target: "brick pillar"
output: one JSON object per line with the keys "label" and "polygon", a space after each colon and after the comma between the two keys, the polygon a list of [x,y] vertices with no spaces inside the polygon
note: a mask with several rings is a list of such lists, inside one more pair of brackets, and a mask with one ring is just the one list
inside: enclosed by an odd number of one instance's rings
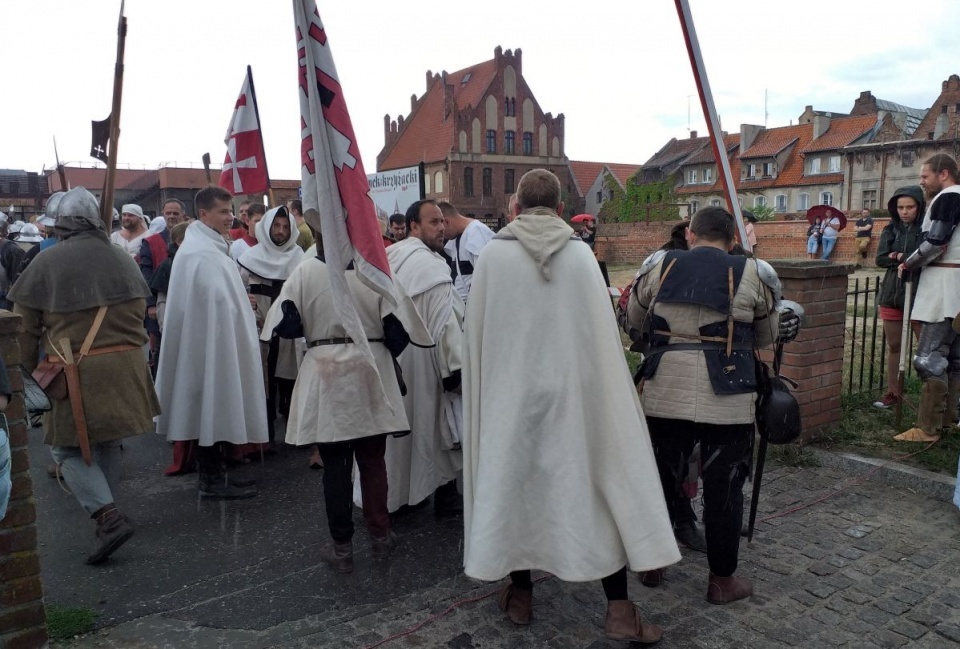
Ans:
{"label": "brick pillar", "polygon": [[801,407],[803,430],[800,443],[809,441],[841,419],[841,398],[848,276],[855,270],[852,264],[837,264],[815,260],[777,260],[771,262],[778,274],[783,285],[783,297],[802,304],[806,314],[804,327],[797,339],[784,347],[782,374],[798,383],[795,394]]}
{"label": "brick pillar", "polygon": [[7,311],[0,311],[0,353],[7,368],[14,394],[5,412],[8,421],[12,459],[12,494],[7,513],[0,526],[0,646],[9,649],[30,649],[44,646],[47,641],[46,621],[37,545],[36,514],[32,483],[29,472],[28,441],[28,428],[22,392],[22,381],[19,373],[20,351],[17,335],[21,326],[21,318]]}

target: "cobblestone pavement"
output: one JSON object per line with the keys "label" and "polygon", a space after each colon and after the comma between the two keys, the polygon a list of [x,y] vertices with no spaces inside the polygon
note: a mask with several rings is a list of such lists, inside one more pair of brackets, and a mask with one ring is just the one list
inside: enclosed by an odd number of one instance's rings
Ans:
{"label": "cobblestone pavement", "polygon": [[[273,550],[255,563],[245,554],[237,564],[225,565],[207,555],[210,531],[201,525],[178,527],[170,542],[202,556],[182,567],[149,561],[150,551],[164,541],[146,536],[144,553],[116,561],[110,573],[83,568],[83,583],[51,574],[47,580],[47,601],[104,609],[104,628],[73,643],[77,647],[330,647],[367,648],[454,608],[403,638],[386,641],[382,647],[598,649],[623,645],[602,638],[605,603],[599,583],[569,584],[545,575],[535,588],[534,622],[527,628],[513,627],[496,607],[495,596],[470,602],[496,590],[497,584],[483,584],[464,578],[459,566],[461,532],[457,522],[436,523],[430,512],[420,512],[397,527],[403,543],[390,561],[375,566],[362,546],[354,575],[337,576],[316,561],[314,552],[325,524],[312,520],[304,538],[279,522],[247,542]],[[742,543],[740,574],[754,580],[756,596],[727,606],[712,606],[704,600],[707,571],[705,556],[684,550],[684,561],[668,569],[665,585],[649,590],[631,576],[631,597],[640,604],[645,618],[665,627],[662,648],[789,647],[956,647],[960,641],[960,513],[948,503],[868,480],[854,485],[850,472],[820,467],[797,468],[771,467],[766,475],[758,528],[753,544]],[[277,461],[276,474],[307,474],[298,453]],[[146,593],[135,574],[154,575],[161,584]],[[814,501],[840,488],[840,494],[787,515],[769,518]],[[155,501],[171,497],[171,488],[145,496]],[[106,588],[114,607],[93,601]],[[44,556],[45,579],[56,561]],[[202,509],[193,508],[187,515],[203,517]],[[295,506],[294,517],[310,515]],[[58,497],[45,491],[40,502]]]}

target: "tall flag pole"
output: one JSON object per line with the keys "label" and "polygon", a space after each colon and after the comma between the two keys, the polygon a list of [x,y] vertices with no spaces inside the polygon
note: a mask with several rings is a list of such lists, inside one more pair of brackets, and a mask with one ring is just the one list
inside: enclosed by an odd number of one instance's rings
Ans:
{"label": "tall flag pole", "polygon": [[107,232],[111,232],[113,220],[113,207],[119,136],[124,65],[125,40],[127,29],[127,23],[124,14],[124,2],[121,0],[121,5],[118,26],[118,41],[114,83],[112,111],[110,117],[110,126],[109,149],[104,189],[101,199],[101,216]]}
{"label": "tall flag pole", "polygon": [[235,104],[235,108],[224,139],[227,150],[219,181],[219,185],[235,195],[268,193],[270,188],[265,152],[251,68],[248,64],[240,94]]}
{"label": "tall flag pole", "polygon": [[720,176],[729,209],[734,215],[741,244],[747,252],[752,250],[746,232],[745,226],[734,183],[714,101],[702,56],[688,0],[674,0],[678,13],[692,67],[703,112],[706,119],[712,147],[720,172]]}
{"label": "tall flag pole", "polygon": [[375,365],[353,298],[349,292],[345,272],[352,263],[358,279],[393,305],[397,302],[374,203],[370,191],[325,29],[318,13],[315,0],[293,0],[299,69],[299,91],[301,115],[301,157],[302,197],[305,219],[322,236],[322,248],[329,271],[335,308],[346,333],[362,351],[376,372]]}

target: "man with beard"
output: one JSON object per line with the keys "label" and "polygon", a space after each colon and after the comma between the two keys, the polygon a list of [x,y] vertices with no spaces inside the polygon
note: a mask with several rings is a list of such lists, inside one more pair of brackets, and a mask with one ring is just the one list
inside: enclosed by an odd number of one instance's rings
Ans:
{"label": "man with beard", "polygon": [[[607,293],[593,254],[559,215],[563,212],[560,181],[550,171],[538,169],[525,173],[518,183],[516,217],[486,246],[476,268],[467,310],[464,353],[464,573],[489,582],[511,576],[498,602],[513,624],[529,625],[533,614],[531,570],[543,570],[569,582],[600,580],[608,602],[604,630],[608,639],[656,643],[663,633],[659,626],[641,622],[640,612],[628,597],[627,568],[646,570],[676,562],[681,558],[672,534],[643,417],[629,374]],[[517,324],[524,313],[535,313],[544,327],[522,327]]]}
{"label": "man with beard", "polygon": [[393,513],[402,507],[420,505],[434,492],[434,510],[439,517],[462,513],[462,500],[456,486],[456,476],[463,466],[460,446],[462,418],[460,393],[463,303],[453,285],[449,267],[441,254],[445,242],[443,214],[434,200],[420,200],[411,205],[406,214],[407,239],[387,248],[387,257],[395,279],[410,298],[436,346],[432,348],[408,347],[398,359],[408,391],[403,399],[412,435],[387,440],[386,459],[389,489],[388,509]]}
{"label": "man with beard", "polygon": [[297,244],[302,250],[307,251],[310,247],[314,245],[314,238],[309,226],[306,222],[302,213],[303,208],[301,200],[290,200],[287,205],[288,212],[294,219],[296,225],[297,237]]}
{"label": "man with beard", "polygon": [[35,259],[11,290],[10,297],[16,303],[15,312],[23,318],[22,361],[27,372],[35,368],[41,344],[49,361],[63,366],[63,371],[50,385],[52,411],[44,415],[43,430],[62,477],[75,498],[97,524],[95,546],[86,563],[100,564],[133,535],[133,525],[116,508],[114,494],[122,469],[122,439],[152,430],[154,416],[159,413],[159,405],[141,348],[147,339],[141,323],[149,290],[130,256],[109,243],[96,199],[82,187],[67,192],[60,201],[56,229],[61,242]]}
{"label": "man with beard", "polygon": [[[238,260],[241,270],[241,276],[249,294],[256,299],[256,319],[259,324],[263,323],[271,306],[279,294],[286,280],[303,259],[304,253],[297,245],[292,233],[292,220],[284,206],[270,209],[255,225],[257,245],[244,252]],[[275,436],[275,421],[278,413],[288,417],[291,397],[299,366],[299,354],[295,340],[272,338],[269,343],[260,345],[266,372],[266,401],[269,445],[273,444]]]}
{"label": "man with beard", "polygon": [[920,184],[929,200],[921,228],[925,234],[925,239],[914,253],[908,257],[900,267],[902,271],[913,271],[922,268],[912,311],[912,319],[921,322],[921,331],[914,357],[914,366],[924,383],[918,413],[918,425],[894,438],[903,441],[928,442],[938,441],[941,430],[956,421],[957,402],[960,397],[960,337],[952,330],[952,322],[960,310],[960,236],[955,233],[960,220],[960,177],[956,161],[947,154],[936,154],[927,160],[921,167]]}
{"label": "man with beard", "polygon": [[134,204],[124,204],[121,210],[121,229],[110,235],[111,242],[123,248],[132,258],[136,259],[140,251],[142,241],[148,234],[148,228],[141,206]]}
{"label": "man with beard", "polygon": [[199,497],[204,498],[235,499],[255,496],[257,492],[250,482],[236,479],[225,472],[224,443],[239,445],[267,442],[266,402],[255,315],[235,263],[228,256],[227,236],[232,222],[231,195],[222,188],[211,186],[198,191],[195,200],[198,220],[190,224],[171,271],[164,330],[167,343],[161,346],[157,382],[163,413],[158,420],[157,431],[172,442],[198,440]]}

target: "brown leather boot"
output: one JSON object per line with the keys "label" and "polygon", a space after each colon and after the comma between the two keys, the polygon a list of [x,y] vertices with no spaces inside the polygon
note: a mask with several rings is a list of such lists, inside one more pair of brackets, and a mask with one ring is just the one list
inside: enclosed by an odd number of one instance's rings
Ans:
{"label": "brown leather boot", "polygon": [[646,645],[654,644],[660,641],[662,637],[662,628],[654,624],[643,624],[639,610],[634,603],[628,600],[613,600],[608,602],[605,624],[605,634],[608,639],[631,641]]}
{"label": "brown leather boot", "polygon": [[373,537],[371,543],[371,553],[373,558],[377,559],[388,558],[397,546],[397,537],[392,531],[388,531],[386,537],[382,538]]}
{"label": "brown leather boot", "polygon": [[502,611],[506,612],[508,619],[515,624],[520,625],[528,625],[532,618],[532,589],[522,589],[514,587],[512,584],[507,584],[502,588],[499,598],[499,606]]}
{"label": "brown leather boot", "polygon": [[939,428],[944,425],[948,387],[946,382],[929,379],[923,382],[915,427],[895,436],[894,439],[899,441],[930,442],[939,440]]}
{"label": "brown leather boot", "polygon": [[134,529],[128,518],[120,514],[112,503],[94,513],[91,517],[96,519],[97,524],[95,545],[93,550],[86,560],[88,565],[98,565],[106,561],[112,553],[118,549],[134,535]]}
{"label": "brown leather boot", "polygon": [[640,580],[643,585],[651,588],[659,586],[662,584],[665,578],[665,568],[656,569],[650,570],[639,573]]}
{"label": "brown leather boot", "polygon": [[343,574],[352,573],[354,569],[353,556],[353,549],[352,540],[345,543],[332,543],[322,546],[320,550],[320,556],[321,560],[335,568],[338,572]]}
{"label": "brown leather boot", "polygon": [[707,595],[707,599],[710,603],[717,604],[726,604],[749,597],[753,594],[753,585],[748,579],[731,575],[727,577],[719,577],[711,573],[709,577]]}

